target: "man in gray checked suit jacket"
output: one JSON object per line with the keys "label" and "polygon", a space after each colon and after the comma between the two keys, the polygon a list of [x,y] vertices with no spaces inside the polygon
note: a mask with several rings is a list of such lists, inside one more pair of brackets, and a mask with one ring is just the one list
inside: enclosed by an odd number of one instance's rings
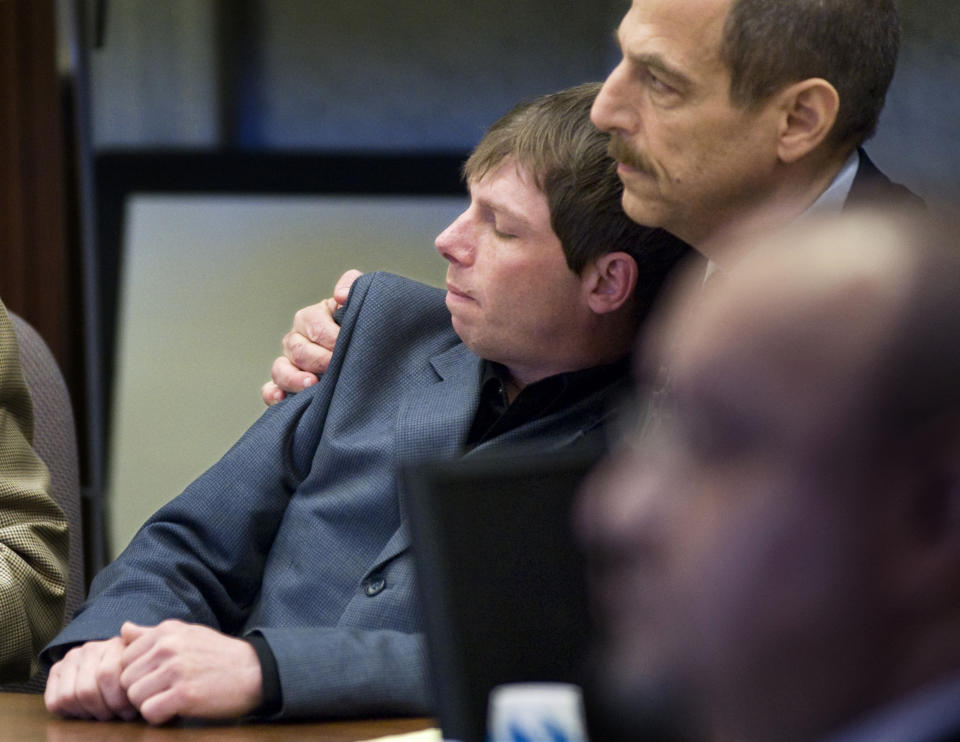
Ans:
{"label": "man in gray checked suit jacket", "polygon": [[329,370],[314,387],[270,409],[220,461],[146,523],[121,556],[97,577],[82,612],[44,651],[53,664],[45,696],[48,709],[65,716],[102,719],[142,717],[154,724],[178,716],[221,718],[253,714],[287,717],[424,713],[430,711],[419,610],[415,603],[409,542],[402,515],[396,464],[427,457],[451,457],[507,448],[553,449],[581,444],[601,431],[625,385],[627,360],[639,323],[669,269],[687,250],[681,241],[629,222],[619,206],[621,187],[606,150],[607,140],[589,122],[589,111],[600,85],[584,85],[519,106],[493,125],[464,167],[472,203],[436,240],[437,250],[449,262],[446,293],[388,274],[371,274],[358,280],[341,315],[342,329]]}

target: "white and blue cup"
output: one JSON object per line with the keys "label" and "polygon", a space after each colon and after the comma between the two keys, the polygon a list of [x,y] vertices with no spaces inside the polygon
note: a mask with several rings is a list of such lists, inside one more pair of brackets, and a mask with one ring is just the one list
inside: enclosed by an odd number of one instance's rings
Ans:
{"label": "white and blue cup", "polygon": [[575,685],[562,683],[515,683],[497,686],[490,693],[488,704],[487,736],[489,742],[587,742],[581,688]]}

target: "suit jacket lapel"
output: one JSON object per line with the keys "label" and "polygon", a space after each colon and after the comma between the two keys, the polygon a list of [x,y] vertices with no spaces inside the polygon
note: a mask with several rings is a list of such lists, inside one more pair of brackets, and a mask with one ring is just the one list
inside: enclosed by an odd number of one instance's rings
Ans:
{"label": "suit jacket lapel", "polygon": [[[431,358],[429,362],[436,375],[436,383],[423,385],[404,394],[398,408],[396,423],[396,465],[400,466],[431,458],[450,458],[458,453],[472,423],[479,400],[479,381],[482,361],[461,343]],[[406,518],[405,490],[398,474],[397,480],[398,496],[401,506],[401,524],[370,567],[368,575],[381,569],[382,565],[407,549],[410,541]]]}
{"label": "suit jacket lapel", "polygon": [[[398,408],[396,424],[396,465],[404,465],[432,458],[450,458],[458,455],[474,418],[479,400],[479,382],[483,362],[461,343],[431,358],[429,363],[436,374],[436,383],[419,386],[404,395]],[[611,413],[592,395],[573,408],[532,421],[473,449],[470,455],[493,448],[521,447],[535,440],[538,452],[571,444],[597,428]],[[375,571],[410,545],[405,513],[403,482],[398,481],[398,494],[401,502],[402,523],[376,559],[370,571]],[[622,388],[619,384],[597,393],[610,402],[616,400]]]}
{"label": "suit jacket lapel", "polygon": [[399,406],[396,428],[396,450],[399,465],[428,458],[453,456],[458,452],[473,420],[479,400],[479,380],[482,361],[461,343],[430,359],[430,363],[437,376],[437,383],[417,388],[405,394]]}
{"label": "suit jacket lapel", "polygon": [[[457,455],[473,421],[479,401],[479,381],[483,362],[461,343],[429,360],[437,376],[437,384],[418,388],[405,395],[399,407],[396,427],[398,464],[406,464],[430,458],[449,458]],[[548,450],[570,445],[597,428],[611,413],[612,405],[624,391],[620,384],[599,392],[609,404],[597,404],[596,395],[592,395],[574,407],[527,423],[473,449],[471,454],[497,447],[522,445],[536,439],[537,450]]]}

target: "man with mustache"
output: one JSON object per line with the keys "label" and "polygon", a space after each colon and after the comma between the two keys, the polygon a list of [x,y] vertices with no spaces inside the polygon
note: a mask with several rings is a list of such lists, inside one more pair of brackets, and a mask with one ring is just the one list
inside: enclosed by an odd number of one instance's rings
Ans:
{"label": "man with mustache", "polygon": [[624,185],[624,209],[636,222],[667,228],[723,268],[730,265],[724,253],[755,235],[772,232],[808,213],[839,210],[871,200],[901,200],[909,196],[879,173],[859,145],[873,134],[895,66],[899,43],[899,25],[893,0],[635,0],[616,31],[623,59],[608,77],[591,113],[597,127],[612,134],[611,149]]}
{"label": "man with mustache", "polygon": [[432,711],[408,535],[401,513],[397,465],[424,458],[465,456],[500,450],[558,450],[603,438],[611,407],[624,391],[633,338],[660,285],[687,246],[664,232],[636,225],[622,213],[615,165],[606,155],[607,139],[588,120],[599,85],[588,84],[520,105],[493,125],[463,167],[471,197],[469,207],[436,238],[436,248],[448,264],[446,292],[388,274],[371,274],[358,281],[343,311],[341,341],[327,373],[312,389],[268,411],[219,462],[147,522],[120,557],[95,578],[87,604],[44,652],[53,664],[44,696],[48,709],[63,716],[101,719],[142,717],[157,724],[176,716],[223,718],[252,714],[281,717],[418,714]]}
{"label": "man with mustache", "polygon": [[[776,230],[805,215],[834,211],[866,203],[917,201],[904,187],[892,184],[872,163],[860,145],[874,132],[895,67],[899,44],[899,22],[893,0],[634,0],[615,34],[624,56],[605,82],[591,112],[596,127],[611,134],[610,150],[624,186],[623,205],[628,216],[639,223],[669,230],[711,260],[707,271],[731,268],[729,252],[745,239]],[[273,363],[272,378],[260,391],[268,404],[313,383],[327,362],[338,332],[330,317],[332,306],[344,300],[353,271],[339,281],[333,299],[299,311],[283,343],[284,354]]]}

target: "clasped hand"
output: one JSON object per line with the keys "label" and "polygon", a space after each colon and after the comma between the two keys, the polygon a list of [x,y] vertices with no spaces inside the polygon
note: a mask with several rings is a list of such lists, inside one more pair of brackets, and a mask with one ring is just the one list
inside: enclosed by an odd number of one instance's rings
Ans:
{"label": "clasped hand", "polygon": [[261,397],[268,406],[284,399],[287,393],[296,393],[315,383],[319,375],[325,372],[331,360],[333,351],[340,328],[334,319],[335,311],[346,302],[353,282],[362,274],[357,270],[353,269],[345,272],[336,283],[332,297],[298,311],[294,316],[293,325],[282,341],[283,355],[276,358],[271,367],[271,380],[261,386]]}
{"label": "clasped hand", "polygon": [[105,720],[117,718],[131,720],[139,715],[152,724],[161,724],[177,716],[213,719],[234,718],[254,711],[262,703],[262,672],[256,653],[248,642],[221,633],[208,627],[171,619],[151,627],[124,622],[120,636],[105,640],[88,642],[72,649],[51,668],[44,695],[45,705],[49,711],[67,717]]}

